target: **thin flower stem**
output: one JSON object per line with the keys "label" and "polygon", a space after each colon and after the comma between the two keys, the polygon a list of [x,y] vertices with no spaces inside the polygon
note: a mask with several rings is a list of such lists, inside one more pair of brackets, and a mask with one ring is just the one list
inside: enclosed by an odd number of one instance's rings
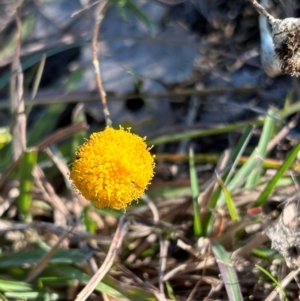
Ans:
{"label": "thin flower stem", "polygon": [[276,19],[269,13],[268,13],[266,9],[262,6],[255,0],[248,0],[246,1],[250,2],[257,11],[258,12],[266,17],[271,25],[275,22]]}
{"label": "thin flower stem", "polygon": [[106,94],[104,90],[102,82],[101,75],[100,63],[98,59],[98,37],[100,26],[101,23],[104,17],[104,11],[107,5],[108,1],[109,0],[104,1],[100,2],[98,8],[96,12],[96,19],[94,29],[92,42],[93,56],[93,64],[95,69],[95,73],[97,85],[103,107],[103,112],[105,117],[106,125],[111,127],[112,123],[112,122],[110,118],[110,113],[107,105]]}

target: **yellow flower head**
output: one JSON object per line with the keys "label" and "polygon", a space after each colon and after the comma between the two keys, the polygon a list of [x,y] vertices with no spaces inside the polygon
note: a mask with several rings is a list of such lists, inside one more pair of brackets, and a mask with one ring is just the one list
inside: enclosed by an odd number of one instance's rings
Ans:
{"label": "yellow flower head", "polygon": [[154,158],[150,153],[144,139],[122,128],[118,130],[108,127],[103,132],[93,133],[87,141],[77,149],[76,156],[71,168],[70,177],[73,182],[74,187],[80,191],[85,198],[94,202],[97,208],[110,207],[116,209],[124,209],[134,200],[138,199],[144,192],[153,176],[154,162]]}

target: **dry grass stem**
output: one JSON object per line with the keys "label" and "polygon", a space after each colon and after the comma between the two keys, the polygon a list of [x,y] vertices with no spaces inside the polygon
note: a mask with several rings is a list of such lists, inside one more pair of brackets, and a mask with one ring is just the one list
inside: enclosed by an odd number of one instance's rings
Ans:
{"label": "dry grass stem", "polygon": [[189,272],[202,270],[206,268],[208,268],[212,266],[215,266],[216,262],[214,257],[209,257],[198,263],[197,262],[193,263],[182,264],[171,270],[163,276],[163,281],[167,281],[174,277],[178,276],[179,275],[189,273]]}
{"label": "dry grass stem", "polygon": [[233,252],[232,257],[233,260],[236,260],[240,258],[243,258],[243,256],[248,255],[250,254],[253,249],[260,246],[267,241],[268,241],[268,237],[266,236],[265,232],[261,232],[257,234],[254,235],[256,236],[251,239],[251,240],[242,247],[238,248],[237,250]]}
{"label": "dry grass stem", "polygon": [[293,117],[291,121],[280,130],[268,144],[267,149],[267,151],[268,153],[273,150],[274,147],[289,134],[290,130],[292,129],[298,124],[299,120],[299,114],[298,114],[294,117]]}
{"label": "dry grass stem", "polygon": [[171,243],[167,240],[163,239],[161,235],[159,235],[160,244],[160,248],[159,267],[158,277],[159,289],[160,291],[163,295],[165,290],[164,287],[163,277],[166,271],[167,265],[168,251],[170,244]]}
{"label": "dry grass stem", "polygon": [[268,13],[264,7],[259,4],[256,0],[248,0],[246,1],[250,2],[253,6],[259,13],[264,15],[268,20],[270,24],[274,23],[275,19],[276,20],[272,15]]}
{"label": "dry grass stem", "polygon": [[95,69],[95,73],[98,90],[102,102],[103,108],[103,112],[105,117],[106,123],[107,126],[111,126],[112,122],[110,118],[110,114],[107,103],[106,97],[106,93],[104,90],[102,82],[101,74],[100,63],[98,59],[98,37],[99,33],[100,25],[104,17],[104,12],[106,7],[108,3],[108,0],[107,0],[100,2],[96,10],[95,15],[95,23],[92,42],[93,56],[93,64]]}
{"label": "dry grass stem", "polygon": [[153,233],[152,234],[148,234],[151,230],[152,229],[148,228],[148,233],[144,233],[143,232],[143,236],[149,235],[147,237],[147,239],[140,241],[142,240],[136,240],[137,244],[138,243],[125,261],[126,264],[133,264],[141,254],[155,242],[157,238],[157,235]]}
{"label": "dry grass stem", "polygon": [[26,148],[26,123],[25,106],[23,96],[23,82],[24,77],[20,60],[21,37],[22,24],[21,19],[20,10],[18,7],[16,14],[16,23],[17,27],[16,36],[16,43],[11,70],[10,92],[11,104],[11,113],[13,117],[12,132],[13,139],[14,159],[17,160],[21,155]]}
{"label": "dry grass stem", "polygon": [[128,229],[128,222],[125,215],[121,217],[112,242],[110,246],[109,250],[103,263],[99,269],[84,288],[78,295],[75,301],[83,301],[87,299],[94,290],[98,284],[108,272],[113,264],[116,257],[123,241]]}
{"label": "dry grass stem", "polygon": [[52,134],[44,140],[39,143],[36,147],[39,151],[41,151],[53,144],[55,144],[66,139],[67,138],[81,131],[87,130],[89,127],[86,123],[85,121],[81,121],[81,122],[67,126],[58,130]]}
{"label": "dry grass stem", "polygon": [[159,213],[159,212],[155,203],[145,194],[140,198],[145,202],[146,202],[146,203],[151,211],[153,215],[153,222],[156,223],[158,222],[160,218]]}
{"label": "dry grass stem", "polygon": [[43,194],[45,199],[53,206],[56,217],[55,223],[58,225],[66,225],[69,214],[69,211],[66,206],[63,202],[61,198],[56,194],[54,189],[52,185],[48,182],[43,171],[40,167],[36,166],[35,165],[34,172],[35,182],[37,186]]}
{"label": "dry grass stem", "polygon": [[[61,173],[64,178],[65,182],[65,183],[69,184],[70,183],[69,176],[69,169],[65,162],[62,159],[55,155],[49,147],[46,147],[44,151],[50,158],[57,167]],[[69,188],[71,188],[71,185],[69,185]]]}

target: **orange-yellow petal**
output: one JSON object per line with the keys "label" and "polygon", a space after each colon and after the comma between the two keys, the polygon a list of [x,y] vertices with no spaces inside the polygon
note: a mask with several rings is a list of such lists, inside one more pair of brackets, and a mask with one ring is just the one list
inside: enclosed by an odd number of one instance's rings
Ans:
{"label": "orange-yellow petal", "polygon": [[144,192],[153,176],[154,164],[154,156],[152,156],[143,138],[121,128],[118,130],[108,127],[103,132],[93,133],[87,141],[77,149],[76,156],[71,168],[70,177],[73,182],[74,187],[81,192],[83,196],[89,200],[93,201],[98,208],[109,207],[116,209],[124,209],[134,200],[138,199]]}

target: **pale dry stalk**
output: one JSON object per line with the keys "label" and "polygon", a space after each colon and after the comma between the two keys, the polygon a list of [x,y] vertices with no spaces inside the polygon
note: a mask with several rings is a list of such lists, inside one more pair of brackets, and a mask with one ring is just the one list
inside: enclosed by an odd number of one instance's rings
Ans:
{"label": "pale dry stalk", "polygon": [[105,117],[106,125],[111,127],[112,123],[112,122],[110,118],[110,114],[107,103],[105,89],[104,91],[101,75],[100,63],[98,59],[98,37],[99,33],[100,25],[104,17],[104,12],[108,2],[108,0],[100,2],[96,10],[95,17],[95,23],[92,42],[93,56],[93,64],[94,66],[97,85],[101,100],[103,107],[103,112]]}
{"label": "pale dry stalk", "polygon": [[11,113],[13,117],[12,126],[13,145],[14,153],[14,159],[16,162],[26,148],[26,123],[25,106],[23,96],[23,81],[24,77],[20,60],[21,36],[22,25],[20,13],[20,9],[18,7],[16,14],[16,23],[17,27],[16,38],[16,45],[14,53],[14,58],[12,64],[11,70],[10,91],[10,105]]}
{"label": "pale dry stalk", "polygon": [[83,301],[87,299],[92,293],[96,287],[103,278],[105,276],[112,266],[128,230],[128,221],[125,215],[120,218],[118,227],[116,230],[113,240],[110,246],[109,250],[105,259],[101,266],[95,274],[90,280],[84,288],[78,295],[75,301]]}

